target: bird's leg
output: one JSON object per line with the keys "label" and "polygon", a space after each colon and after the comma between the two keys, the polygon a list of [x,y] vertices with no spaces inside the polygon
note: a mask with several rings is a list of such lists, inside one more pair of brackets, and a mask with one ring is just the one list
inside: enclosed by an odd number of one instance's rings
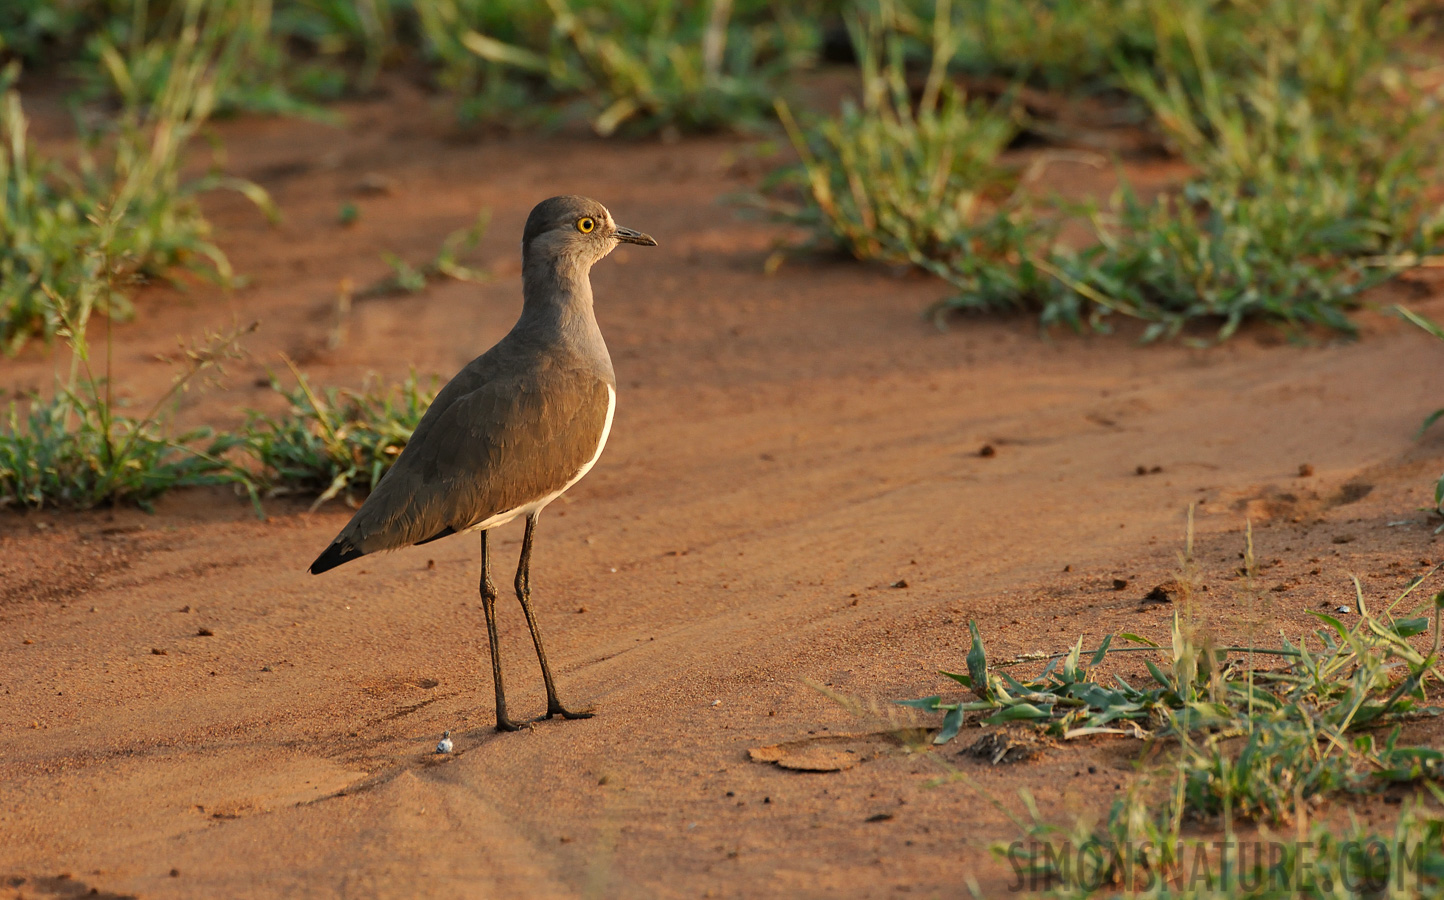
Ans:
{"label": "bird's leg", "polygon": [[592,717],[592,712],[572,712],[563,707],[558,697],[530,600],[529,583],[529,568],[533,536],[538,514],[533,513],[527,516],[524,536],[515,583],[515,588],[534,642],[543,675],[547,698],[547,719],[559,714],[565,719],[579,719]]}
{"label": "bird's leg", "polygon": [[481,530],[481,573],[479,590],[487,624],[495,690],[496,730],[501,731],[515,731],[519,729],[518,725],[507,717],[495,606],[498,594],[490,576],[487,531]]}

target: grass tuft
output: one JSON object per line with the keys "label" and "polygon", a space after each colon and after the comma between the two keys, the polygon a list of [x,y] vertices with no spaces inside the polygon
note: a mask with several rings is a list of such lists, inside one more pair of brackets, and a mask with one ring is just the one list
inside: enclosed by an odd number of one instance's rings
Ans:
{"label": "grass tuft", "polygon": [[951,83],[947,73],[956,49],[955,34],[946,27],[950,15],[947,2],[939,3],[927,79],[915,103],[908,81],[907,40],[897,26],[898,11],[892,3],[882,3],[880,14],[848,20],[862,75],[862,103],[845,102],[839,115],[800,127],[784,103],[777,109],[802,163],[772,183],[773,194],[792,189],[804,198],[801,204],[774,198],[766,205],[783,220],[804,226],[857,259],[916,266],[947,281],[974,306],[987,309],[1027,306],[1038,292],[1050,288],[1043,273],[1028,262],[1033,247],[1051,242],[1051,230],[1032,215],[1016,174],[998,163],[1000,154],[1017,133],[1017,124],[1006,109],[968,101]]}
{"label": "grass tuft", "polygon": [[[172,50],[174,59],[162,92],[150,99],[128,92],[122,111],[106,129],[88,131],[80,164],[71,168],[39,155],[29,141],[19,94],[13,87],[19,68],[13,62],[0,78],[0,350],[12,354],[34,337],[51,340],[64,321],[99,313],[123,319],[132,312],[127,293],[135,283],[182,269],[205,273],[225,284],[234,276],[224,253],[210,239],[210,230],[197,201],[198,194],[218,188],[238,189],[274,219],[275,209],[266,193],[253,183],[212,173],[194,179],[183,174],[184,149],[215,108],[215,76],[211,65],[224,36],[198,25],[198,2],[186,5],[191,15]],[[107,56],[107,64],[118,79],[129,77],[132,63],[118,55]]]}
{"label": "grass tuft", "polygon": [[[1103,329],[1118,315],[1147,323],[1142,339],[1178,336],[1193,322],[1211,324],[1223,340],[1249,319],[1353,332],[1349,314],[1367,290],[1418,264],[1444,242],[1444,216],[1426,197],[1438,111],[1410,82],[1400,61],[1410,5],[1382,0],[1329,0],[1315,5],[1268,0],[1255,8],[1193,0],[1156,3],[1051,4],[1032,29],[996,3],[960,1],[960,16],[947,1],[934,5],[930,21],[888,1],[850,21],[862,85],[862,101],[803,128],[778,108],[801,162],[771,182],[771,211],[860,259],[912,266],[936,275],[954,289],[933,312],[1019,308],[1037,311],[1044,325]],[[975,66],[979,46],[1029,46],[1039,51],[1081,22],[1098,31],[1079,51],[1108,62],[1107,83],[1133,97],[1195,174],[1178,190],[1144,202],[1124,183],[1107,209],[1023,196],[1028,180],[999,162],[1022,121],[1003,106],[968,105],[952,85],[951,71]],[[1078,251],[1058,245],[1059,228],[1082,211],[1094,227],[1098,243]],[[1017,75],[1024,76],[1033,56],[1019,50]],[[802,195],[800,204],[780,198],[789,189]]]}
{"label": "grass tuft", "polygon": [[[1373,733],[1384,726],[1444,710],[1427,704],[1425,689],[1439,661],[1444,591],[1416,606],[1405,619],[1393,616],[1428,575],[1418,579],[1379,614],[1371,613],[1355,581],[1357,622],[1350,628],[1334,615],[1312,612],[1322,626],[1312,634],[1274,648],[1218,646],[1213,637],[1187,621],[1186,612],[1175,613],[1171,645],[1163,648],[1133,633],[1117,637],[1140,646],[1115,649],[1112,634],[1086,652],[1081,638],[1068,653],[1054,655],[1035,678],[1020,679],[990,664],[977,626],[969,623],[974,642],[967,656],[967,673],[941,672],[971,691],[974,700],[945,701],[940,695],[902,702],[908,706],[945,713],[935,744],[954,740],[970,714],[982,725],[1028,721],[1063,739],[1110,733],[1171,742],[1177,746],[1178,810],[1200,816],[1233,815],[1273,823],[1289,820],[1298,802],[1340,790],[1377,789],[1398,781],[1437,775],[1444,754],[1424,747],[1399,747],[1397,730],[1381,743]],[[1111,654],[1141,652],[1152,683],[1137,686],[1117,675],[1105,680],[1096,671]],[[1411,639],[1428,633],[1430,648],[1421,652]],[[1277,663],[1267,668],[1256,665],[1261,657]]]}
{"label": "grass tuft", "polygon": [[[761,5],[749,4],[747,21],[737,20],[733,0],[711,0],[705,3],[629,3],[609,4],[545,0],[550,19],[548,38],[543,46],[512,43],[485,28],[516,32],[516,24],[497,22],[494,12],[482,27],[466,29],[456,40],[480,61],[541,80],[555,97],[579,97],[597,134],[711,131],[755,127],[766,119],[785,75],[810,61],[817,34],[804,17],[781,12],[764,17]],[[454,0],[440,4],[448,13],[428,29],[441,47],[448,39],[436,37],[442,21],[456,22],[458,6]]]}
{"label": "grass tuft", "polygon": [[226,360],[238,357],[240,339],[255,329],[255,325],[209,336],[200,344],[181,347],[181,368],[166,393],[138,418],[119,412],[110,392],[109,379],[92,372],[83,320],[75,320],[64,329],[77,363],[69,381],[61,384],[49,401],[34,396],[25,404],[11,401],[6,419],[0,423],[0,505],[37,509],[48,507],[78,509],[132,503],[150,511],[153,500],[171,489],[188,486],[249,483],[247,472],[225,458],[235,441],[204,427],[171,436],[168,425],[174,402],[202,375],[219,371]]}
{"label": "grass tuft", "polygon": [[398,386],[384,388],[372,382],[357,391],[329,388],[317,391],[300,371],[288,361],[297,386],[287,390],[273,375],[270,385],[290,403],[290,413],[278,419],[251,412],[236,442],[261,466],[255,480],[272,496],[296,493],[317,494],[314,508],[338,495],[354,506],[358,495],[371,490],[399,456],[437,392],[436,381],[425,387],[414,373]]}

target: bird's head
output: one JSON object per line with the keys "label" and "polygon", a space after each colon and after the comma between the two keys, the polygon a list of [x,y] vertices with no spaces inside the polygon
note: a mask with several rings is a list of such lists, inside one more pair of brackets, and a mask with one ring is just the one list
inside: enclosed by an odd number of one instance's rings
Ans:
{"label": "bird's head", "polygon": [[522,243],[524,265],[548,261],[569,261],[587,268],[601,260],[622,242],[656,247],[656,241],[649,235],[617,225],[608,210],[595,200],[575,195],[552,197],[540,203],[531,211],[525,226]]}

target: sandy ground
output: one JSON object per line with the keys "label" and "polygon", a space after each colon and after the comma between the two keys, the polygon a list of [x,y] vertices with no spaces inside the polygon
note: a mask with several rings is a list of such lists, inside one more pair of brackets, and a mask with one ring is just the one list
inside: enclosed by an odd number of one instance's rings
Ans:
{"label": "sandy ground", "polygon": [[[221,240],[251,284],[240,291],[148,289],[135,322],[115,328],[117,388],[140,401],[164,385],[175,337],[258,318],[250,360],[232,366],[223,388],[186,396],[182,421],[234,424],[245,407],[276,408],[259,378],[287,352],[321,383],[358,385],[365,374],[451,373],[506,332],[520,307],[518,233],[531,204],[557,192],[589,193],[662,246],[621,250],[593,272],[599,319],[614,357],[621,393],[610,445],[595,470],[543,516],[533,566],[534,592],[565,702],[595,709],[596,718],[496,735],[474,540],[460,537],[311,576],[303,570],[349,516],[346,507],[271,500],[265,522],[226,491],[175,493],[152,515],[130,510],[0,516],[0,897],[279,897],[959,897],[972,877],[989,897],[1005,893],[1013,873],[987,847],[1018,832],[969,786],[935,782],[951,766],[1010,809],[1027,786],[1050,816],[1100,810],[1129,775],[1135,745],[1120,739],[1077,740],[1021,765],[992,767],[957,755],[977,734],[932,752],[909,752],[871,734],[916,721],[889,701],[949,690],[936,669],[960,667],[975,618],[995,655],[1054,649],[1123,629],[1166,640],[1172,612],[1138,600],[1176,570],[1187,507],[1196,503],[1203,618],[1224,630],[1305,631],[1307,610],[1348,601],[1358,574],[1371,601],[1391,597],[1441,557],[1425,507],[1444,452],[1444,432],[1416,440],[1418,422],[1444,401],[1438,373],[1444,348],[1392,318],[1365,314],[1363,340],[1289,343],[1271,329],[1250,330],[1224,347],[1134,346],[1134,335],[1042,337],[1029,319],[959,319],[943,334],[921,316],[938,284],[832,258],[798,256],[769,276],[762,265],[786,231],[740,215],[718,199],[756,184],[745,144],[723,139],[635,145],[572,137],[453,139],[415,96],[353,106],[346,126],[252,120],[221,125],[231,169],[269,187],[287,215],[276,229],[233,196],[207,200]],[[494,222],[475,258],[495,276],[485,286],[442,282],[419,295],[363,301],[338,320],[336,284],[384,275],[383,249],[419,262],[485,206]],[[809,738],[856,751],[861,764],[835,773],[802,773],[748,760],[749,748]],[[541,713],[541,683],[518,609],[503,604],[504,650],[515,712]],[[1267,590],[1262,603],[1245,601],[1235,570],[1251,518]],[[38,349],[1,363],[10,389],[48,385],[54,362]],[[1419,281],[1383,295],[1444,315],[1435,282]],[[498,582],[508,584],[520,536],[515,524],[501,531]],[[430,752],[444,729],[457,741],[450,757]],[[336,222],[345,201],[362,211],[354,228]],[[861,700],[859,716],[825,692]],[[390,191],[357,190],[374,173]]]}

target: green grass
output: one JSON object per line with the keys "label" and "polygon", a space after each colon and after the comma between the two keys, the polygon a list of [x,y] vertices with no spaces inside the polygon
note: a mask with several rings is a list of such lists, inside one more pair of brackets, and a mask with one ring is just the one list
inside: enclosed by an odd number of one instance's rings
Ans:
{"label": "green grass", "polygon": [[[265,193],[254,184],[214,173],[193,177],[183,173],[185,149],[213,111],[216,95],[213,65],[225,37],[216,27],[202,31],[192,19],[173,47],[173,65],[160,95],[148,98],[129,92],[117,117],[100,128],[87,131],[80,160],[73,166],[40,156],[29,141],[13,63],[0,78],[0,349],[12,354],[35,336],[50,340],[64,320],[77,318],[82,310],[123,318],[131,313],[128,295],[136,283],[182,270],[204,273],[224,284],[234,275],[223,252],[213,242],[196,198],[206,191],[224,187],[241,191],[272,217],[276,212]],[[130,60],[108,54],[106,63],[120,84],[129,84]]]}
{"label": "green grass", "polygon": [[1199,172],[1177,195],[1142,205],[1126,188],[1112,216],[1094,216],[1102,243],[1094,251],[1066,260],[1064,283],[1103,313],[1123,313],[1154,323],[1146,335],[1177,334],[1189,320],[1216,320],[1225,338],[1244,320],[1256,318],[1352,331],[1346,311],[1358,305],[1360,293],[1398,274],[1438,246],[1444,233],[1439,213],[1425,201],[1434,116],[1399,84],[1395,46],[1407,25],[1406,5],[1366,0],[1330,0],[1318,4],[1266,3],[1246,23],[1229,21],[1243,12],[1226,7],[1221,25],[1212,10],[1190,0],[1174,0],[1151,7],[1159,54],[1150,67],[1135,63],[1120,67],[1119,80],[1146,103],[1160,129]]}
{"label": "green grass", "polygon": [[[771,103],[789,73],[810,63],[820,39],[819,12],[838,5],[834,0],[777,6],[753,0],[599,2],[595,0],[204,0],[202,18],[224,23],[232,48],[217,88],[217,111],[321,115],[315,102],[369,90],[385,68],[419,70],[450,94],[463,122],[545,123],[575,112],[587,118],[600,133],[689,132],[749,128],[771,117]],[[119,51],[129,58],[136,91],[155,97],[169,78],[175,40],[191,0],[70,0],[57,6],[21,0],[21,6],[0,14],[0,49],[37,66],[68,59],[92,95],[124,93],[108,72],[104,57]]]}
{"label": "green grass", "polygon": [[[1018,131],[1009,111],[966,100],[947,77],[957,37],[943,26],[934,29],[927,79],[915,104],[912,99],[907,64],[908,41],[897,31],[897,9],[885,3],[879,16],[849,19],[849,27],[858,52],[862,86],[861,104],[845,101],[839,115],[798,124],[785,104],[778,105],[782,120],[802,161],[771,184],[767,207],[784,220],[811,228],[821,242],[831,244],[858,259],[917,266],[944,279],[982,308],[1025,306],[1034,292],[1049,287],[1041,272],[1027,263],[1033,248],[1051,241],[1051,230],[1033,215],[1016,173],[998,163],[1001,152]],[[947,3],[939,4],[939,22],[947,22]]]}
{"label": "green grass", "polygon": [[[1142,339],[1178,335],[1192,322],[1215,322],[1219,339],[1228,338],[1244,321],[1263,320],[1294,325],[1319,325],[1351,334],[1355,329],[1347,311],[1360,305],[1362,293],[1397,276],[1438,243],[1441,235],[1438,218],[1425,218],[1417,193],[1376,182],[1365,187],[1346,173],[1336,182],[1295,171],[1257,190],[1242,190],[1223,180],[1194,179],[1176,196],[1164,196],[1145,204],[1124,186],[1109,210],[1090,214],[1100,243],[1079,253],[1055,253],[1049,261],[1066,291],[1042,306],[1043,324],[1100,325],[1112,314],[1149,322]],[[970,297],[948,301],[955,308],[972,308]]]}
{"label": "green grass", "polygon": [[337,495],[354,505],[356,498],[370,490],[398,457],[437,392],[436,383],[425,387],[414,373],[401,384],[385,388],[372,382],[358,391],[313,388],[303,373],[291,366],[297,387],[289,390],[273,377],[271,386],[285,397],[291,410],[279,419],[252,412],[235,442],[260,466],[254,477],[262,490],[273,496],[296,493],[317,495],[315,507]]}
{"label": "green grass", "polygon": [[[98,242],[88,263],[96,274],[70,303],[51,297],[58,324],[54,332],[71,350],[71,367],[50,398],[32,397],[10,405],[8,418],[0,426],[0,506],[89,508],[96,505],[134,503],[149,509],[154,498],[177,487],[229,483],[248,493],[260,515],[263,495],[315,494],[317,505],[338,496],[351,503],[371,489],[399,455],[437,391],[434,383],[427,388],[414,374],[399,385],[384,386],[371,379],[359,390],[316,387],[292,365],[296,387],[286,388],[273,376],[271,386],[285,398],[290,410],[277,418],[250,411],[242,428],[230,433],[199,429],[172,436],[168,426],[175,400],[201,376],[240,354],[239,340],[257,326],[220,336],[209,336],[201,345],[183,350],[184,369],[166,393],[142,417],[127,416],[110,392],[110,372],[93,373],[86,330],[103,299],[115,293],[109,280],[122,271],[106,254],[128,221],[121,209],[94,221]],[[490,217],[484,210],[473,225],[446,236],[434,260],[416,268],[398,261],[399,273],[360,292],[363,297],[424,288],[428,281],[441,277],[477,281],[486,273],[464,266],[458,258],[477,244]]]}
{"label": "green grass", "polygon": [[[1256,7],[1196,0],[1166,0],[1160,3],[1056,4],[1030,24],[1014,9],[991,3],[938,3],[929,18],[887,1],[850,22],[862,83],[862,104],[846,104],[837,115],[796,124],[785,106],[780,111],[801,161],[772,182],[766,205],[776,214],[860,259],[913,266],[940,277],[952,290],[933,311],[1036,310],[1044,325],[1103,328],[1119,316],[1147,322],[1142,339],[1181,335],[1195,322],[1211,326],[1222,340],[1250,319],[1352,332],[1348,312],[1361,304],[1363,292],[1405,271],[1444,242],[1444,217],[1425,197],[1433,178],[1438,114],[1409,84],[1400,47],[1412,6],[1383,0],[1333,0],[1313,5],[1270,0]],[[1027,178],[999,162],[1022,122],[1016,112],[966,103],[951,85],[950,71],[976,68],[978,46],[1030,46],[1036,54],[1053,54],[1059,37],[1096,30],[1082,48],[1096,63],[1058,70],[1057,78],[1077,80],[1107,59],[1106,84],[1133,97],[1196,174],[1176,192],[1143,201],[1125,183],[1104,209],[1025,195]],[[1077,251],[1057,245],[1059,225],[1082,211],[1098,235],[1096,245]],[[1018,51],[1016,76],[1033,67],[1029,53]]]}
{"label": "green grass", "polygon": [[[1391,611],[1411,595],[1412,587],[1381,615],[1372,615],[1358,596],[1359,622],[1348,628],[1336,616],[1313,612],[1324,626],[1311,635],[1271,648],[1213,646],[1209,638],[1191,633],[1182,613],[1175,615],[1172,644],[1161,648],[1134,634],[1118,637],[1146,646],[1132,649],[1161,657],[1161,663],[1145,657],[1150,683],[1135,686],[1119,676],[1104,680],[1097,671],[1114,649],[1111,635],[1085,653],[1081,640],[1064,656],[1050,660],[1038,676],[1020,679],[990,666],[975,624],[967,674],[943,672],[972,691],[975,699],[948,702],[938,696],[905,702],[912,707],[946,712],[936,743],[954,740],[970,713],[982,724],[1028,721],[1065,740],[1112,733],[1175,742],[1179,749],[1188,810],[1214,816],[1229,806],[1235,815],[1273,822],[1284,821],[1294,800],[1343,789],[1359,789],[1372,779],[1389,780],[1416,769],[1436,774],[1444,754],[1429,749],[1396,747],[1396,735],[1378,743],[1370,730],[1438,709],[1425,705],[1423,688],[1438,660],[1438,597],[1432,615],[1395,619]],[[1420,652],[1408,639],[1432,629],[1433,649]]]}
{"label": "green grass", "polygon": [[92,374],[85,340],[66,330],[77,360],[71,378],[58,386],[53,397],[12,401],[0,428],[0,507],[85,509],[97,506],[132,504],[150,510],[155,499],[176,488],[224,484],[248,493],[260,514],[263,496],[316,495],[315,507],[337,496],[353,505],[380,480],[401,452],[436,393],[435,378],[428,387],[414,374],[398,385],[384,386],[372,379],[359,390],[316,388],[293,366],[296,387],[287,389],[274,376],[270,385],[288,401],[288,412],[274,417],[251,411],[238,431],[219,433],[204,427],[173,435],[169,424],[178,396],[240,354],[239,342],[253,327],[213,336],[183,352],[181,369],[168,391],[140,416],[127,415],[109,392],[109,375]]}
{"label": "green grass", "polygon": [[[1041,815],[1029,791],[1022,791],[1023,815],[1017,815],[952,765],[943,781],[963,781],[1011,817],[1021,839],[993,846],[1022,885],[1054,897],[1129,896],[1195,898],[1410,896],[1417,885],[1439,886],[1444,878],[1444,821],[1416,801],[1405,804],[1391,834],[1314,822],[1324,800],[1414,786],[1444,802],[1444,751],[1400,742],[1400,722],[1441,713],[1427,698],[1438,689],[1444,591],[1423,599],[1417,589],[1438,567],[1416,579],[1382,610],[1370,610],[1356,581],[1353,626],[1333,614],[1312,613],[1322,627],[1293,641],[1260,647],[1251,634],[1246,646],[1226,646],[1192,618],[1194,569],[1190,528],[1179,577],[1182,593],[1168,645],[1158,645],[1138,635],[1105,638],[1094,650],[1079,641],[1069,651],[1048,657],[1035,676],[1012,675],[1009,668],[1038,664],[1036,653],[1000,663],[991,662],[975,624],[965,673],[941,673],[967,688],[972,698],[949,700],[936,695],[903,704],[945,713],[935,744],[956,740],[968,723],[1032,725],[1066,741],[1108,733],[1138,739],[1137,775],[1103,815],[1054,822]],[[1120,653],[1141,654],[1149,676],[1138,684],[1102,672]],[[1244,597],[1255,609],[1260,601],[1251,539],[1243,553]],[[1392,869],[1359,849],[1370,842],[1388,848]],[[1377,890],[1357,889],[1367,879]]]}
{"label": "green grass", "polygon": [[[219,116],[248,113],[327,117],[326,112],[304,97],[306,93],[332,100],[340,91],[320,80],[306,80],[295,68],[285,49],[287,36],[276,29],[269,0],[184,0],[168,3],[157,0],[134,0],[129,15],[112,17],[87,38],[83,50],[71,67],[81,83],[80,96],[93,100],[109,97],[126,104],[151,104],[163,97],[178,70],[189,64],[185,33],[190,29],[203,36],[207,75],[213,94],[211,114]],[[296,88],[308,84],[309,92]]]}
{"label": "green grass", "polygon": [[170,420],[179,397],[203,376],[220,370],[226,360],[238,357],[240,340],[257,326],[207,336],[201,343],[182,348],[179,370],[167,391],[140,416],[128,415],[112,397],[109,368],[112,354],[107,351],[105,373],[93,371],[86,331],[92,307],[85,305],[74,318],[66,316],[63,332],[72,352],[71,372],[57,386],[52,398],[31,397],[23,403],[11,400],[5,420],[0,423],[0,507],[85,509],[101,505],[135,504],[149,510],[154,499],[178,487],[223,484],[249,484],[248,473],[226,457],[235,441],[204,427],[172,435]]}
{"label": "green grass", "polygon": [[[1340,900],[1363,897],[1400,898],[1435,896],[1444,888],[1444,819],[1427,809],[1420,797],[1405,801],[1391,830],[1372,830],[1351,817],[1344,827],[1310,820],[1306,804],[1300,804],[1297,826],[1284,831],[1241,831],[1228,822],[1218,833],[1205,836],[1183,835],[1169,820],[1169,805],[1136,786],[1114,800],[1102,822],[1087,817],[1059,824],[1041,815],[1029,791],[1021,792],[1026,817],[1015,816],[1021,839],[993,844],[993,853],[1013,870],[1013,884],[1032,895],[1069,900],[1096,897],[1125,897],[1155,900]],[[1428,791],[1437,800],[1444,798],[1431,784]]]}
{"label": "green grass", "polygon": [[96,397],[62,393],[49,402],[31,398],[22,414],[21,405],[11,401],[6,420],[0,424],[0,506],[40,509],[46,507],[85,509],[100,505],[135,504],[149,510],[154,499],[176,487],[231,483],[235,474],[223,458],[225,448],[207,428],[171,436],[151,417],[134,418],[122,415],[100,416],[103,407]]}
{"label": "green grass", "polygon": [[[970,74],[1021,80],[1051,89],[1072,92],[1095,92],[1111,88],[1119,60],[1151,60],[1155,50],[1148,18],[1149,4],[1141,0],[953,0],[955,13],[949,26],[958,33],[957,69]],[[933,23],[927,16],[918,16],[910,29],[925,38]]]}
{"label": "green grass", "polygon": [[[151,100],[163,94],[172,67],[185,62],[176,55],[186,27],[198,22],[201,30],[224,36],[224,51],[214,58],[217,115],[241,112],[326,116],[314,102],[334,99],[346,91],[370,88],[385,56],[394,44],[392,5],[388,0],[63,0],[17,0],[0,11],[0,58],[13,57],[31,69],[57,71],[79,80],[81,97],[120,99],[133,92]],[[127,72],[118,81],[109,58],[117,54],[127,59]]]}
{"label": "green grass", "polygon": [[[470,10],[478,25],[463,31],[456,40],[480,61],[516,71],[544,85],[547,93],[562,98],[577,98],[597,133],[700,132],[753,127],[770,117],[773,102],[787,75],[810,61],[819,31],[804,17],[783,11],[772,15],[763,4],[745,4],[740,18],[731,0],[710,0],[706,3],[660,2],[600,3],[548,0],[547,38],[538,41],[537,28],[519,35],[514,24],[497,22],[495,11]],[[437,46],[447,45],[441,33],[468,18],[454,12],[427,28]],[[447,11],[460,9],[456,1],[445,2]]]}
{"label": "green grass", "polygon": [[490,211],[483,210],[471,226],[451,232],[443,241],[435,257],[419,266],[413,265],[394,253],[383,253],[382,258],[393,271],[392,275],[383,278],[360,290],[356,296],[361,298],[420,292],[431,282],[444,278],[480,284],[489,277],[485,271],[460,264],[458,258],[474,249],[480,241],[490,221]]}
{"label": "green grass", "polygon": [[[1171,646],[1160,647],[1133,633],[1117,636],[1143,647],[1114,649],[1112,634],[1086,652],[1080,640],[1067,654],[1051,659],[1038,676],[1020,679],[989,665],[983,642],[974,623],[966,673],[943,672],[972,692],[974,700],[948,701],[937,695],[904,704],[945,713],[936,744],[954,740],[971,713],[981,725],[1028,721],[1065,740],[1111,733],[1176,744],[1183,804],[1190,813],[1212,817],[1228,809],[1236,816],[1274,823],[1287,820],[1295,801],[1346,789],[1361,790],[1408,777],[1409,772],[1437,775],[1444,753],[1426,748],[1397,746],[1397,734],[1378,742],[1373,730],[1422,714],[1435,715],[1442,710],[1427,705],[1425,688],[1439,659],[1441,593],[1424,604],[1430,615],[1395,618],[1393,614],[1415,591],[1412,586],[1378,615],[1367,609],[1361,590],[1356,597],[1358,621],[1350,628],[1334,615],[1312,612],[1324,627],[1276,647],[1222,646],[1187,622],[1187,612],[1175,613]],[[1135,685],[1116,675],[1106,680],[1097,672],[1110,654],[1141,651],[1151,679]],[[1431,648],[1420,652],[1409,639],[1430,632]]]}

